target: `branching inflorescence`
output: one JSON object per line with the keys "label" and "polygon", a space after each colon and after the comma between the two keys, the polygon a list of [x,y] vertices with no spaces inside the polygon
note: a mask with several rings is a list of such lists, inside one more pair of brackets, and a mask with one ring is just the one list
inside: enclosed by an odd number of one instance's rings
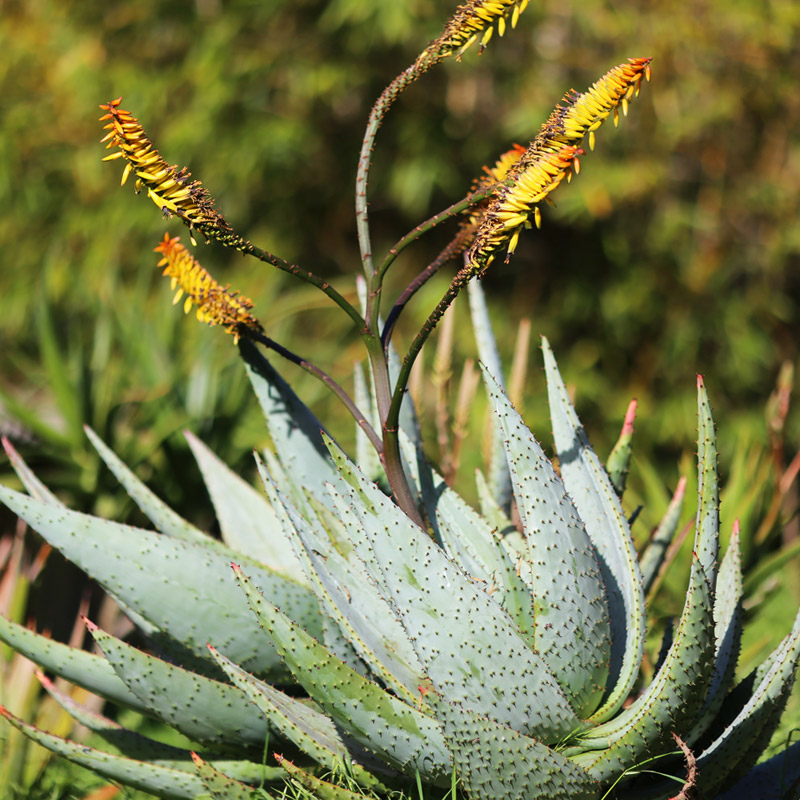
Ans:
{"label": "branching inflorescence", "polygon": [[[410,67],[389,84],[373,106],[362,143],[356,179],[356,223],[366,286],[364,308],[361,312],[323,278],[255,246],[234,231],[199,180],[193,179],[188,169],[169,165],[151,142],[137,118],[120,108],[121,98],[103,104],[107,149],[117,148],[105,160],[125,159],[122,184],[133,172],[137,194],[143,189],[165,216],[177,216],[189,227],[192,243],[196,245],[193,232],[254,257],[316,286],[348,314],[364,343],[370,363],[380,426],[379,435],[370,429],[367,433],[385,469],[395,500],[415,523],[425,527],[402,464],[398,438],[398,418],[412,364],[447,308],[472,277],[482,275],[500,252],[513,253],[522,229],[540,224],[539,204],[579,167],[584,136],[592,149],[595,131],[612,112],[616,121],[620,105],[626,114],[628,101],[638,90],[643,77],[649,77],[650,58],[636,58],[609,71],[585,93],[568,92],[527,148],[515,145],[478,179],[467,196],[408,233],[379,261],[373,259],[367,200],[367,184],[374,142],[379,126],[397,96],[426,71],[450,56],[460,57],[476,41],[483,49],[496,30],[501,37],[509,26],[514,28],[528,0],[473,0],[459,6],[444,27],[442,34],[425,48]],[[178,242],[167,234],[157,250],[179,296],[187,294],[186,309],[196,304],[198,318],[212,325],[220,325],[237,339],[244,336],[290,360],[322,380],[343,401],[364,430],[364,418],[344,389],[316,366],[268,337],[251,311],[251,301],[220,286]],[[463,254],[464,265],[411,343],[396,377],[390,377],[388,362],[389,344],[396,320],[419,288],[445,264]],[[396,300],[381,331],[381,302],[385,275],[399,253],[428,230],[463,213],[456,235],[433,262],[423,268]]]}

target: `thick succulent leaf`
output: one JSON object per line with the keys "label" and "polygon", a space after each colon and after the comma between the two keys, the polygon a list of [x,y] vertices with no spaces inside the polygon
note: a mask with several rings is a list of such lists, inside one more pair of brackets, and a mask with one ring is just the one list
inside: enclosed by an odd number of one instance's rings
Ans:
{"label": "thick succulent leaf", "polygon": [[478,506],[481,514],[497,532],[504,538],[511,532],[516,532],[516,529],[505,511],[497,504],[492,495],[486,478],[480,469],[475,469],[475,475],[476,489],[478,497]]}
{"label": "thick succulent leaf", "polygon": [[23,627],[0,616],[0,639],[19,653],[38,664],[44,669],[115,703],[145,713],[147,709],[119,678],[111,665],[103,658],[52,640]]}
{"label": "thick succulent leaf", "polygon": [[448,485],[442,476],[432,469],[421,451],[413,453],[411,443],[401,434],[401,443],[410,466],[412,476],[420,488],[423,503],[436,541],[445,551],[468,575],[487,584],[491,593],[496,593],[496,599],[514,620],[528,642],[533,646],[533,633],[532,600],[528,587],[519,575],[515,563],[501,543],[501,537],[488,521],[468,505],[459,494]]}
{"label": "thick succulent leaf", "polygon": [[435,721],[393,696],[352,670],[333,656],[321,645],[284,615],[261,595],[255,585],[238,569],[237,576],[253,611],[303,688],[345,732],[364,747],[382,757],[386,762],[407,774],[417,771],[424,780],[438,784],[446,780],[450,770],[450,757],[439,729]]}
{"label": "thick succulent leaf", "polygon": [[62,503],[39,479],[6,437],[2,437],[2,444],[14,470],[27,491],[31,496],[43,502],[62,507]]}
{"label": "thick succulent leaf", "polygon": [[114,755],[49,734],[13,716],[5,709],[0,706],[0,715],[4,716],[16,729],[47,749],[108,779],[167,798],[178,800],[194,800],[205,791],[201,778],[194,774]]}
{"label": "thick succulent leaf", "polygon": [[[167,636],[173,649],[182,649],[186,655],[212,664],[205,642],[214,641],[221,651],[255,673],[268,675],[277,680],[288,678],[287,672],[268,640],[262,636],[231,576],[229,564],[231,556],[209,548],[118,523],[46,505],[1,486],[0,499],[68,558],[101,583],[110,594],[132,608]],[[316,635],[320,629],[320,616],[315,598],[309,590],[275,573],[254,564],[248,566],[253,580],[295,620]]]}
{"label": "thick succulent leaf", "polygon": [[299,786],[311,793],[312,797],[318,800],[363,800],[363,793],[355,793],[326,781],[320,779],[304,771],[280,755],[275,755],[278,761]]}
{"label": "thick succulent leaf", "polygon": [[269,734],[269,726],[261,713],[252,704],[246,694],[236,687],[204,677],[145,653],[101,630],[88,622],[90,631],[111,665],[127,686],[153,714],[194,741],[228,747],[243,746],[262,747]]}
{"label": "thick succulent leaf", "polygon": [[717,464],[717,452],[713,421],[709,401],[702,377],[698,375],[697,381],[698,399],[698,493],[699,503],[697,511],[697,534],[695,540],[695,553],[706,575],[713,576],[712,588],[715,589],[718,566],[719,534],[719,494]]}
{"label": "thick succulent leaf", "polygon": [[732,781],[745,775],[755,763],[777,727],[794,683],[800,657],[800,613],[798,613],[791,633],[773,653],[769,660],[771,666],[755,688],[751,696],[739,713],[723,732],[698,758],[701,793],[709,796]]}
{"label": "thick succulent leaf", "polygon": [[374,562],[373,574],[392,603],[434,687],[450,700],[458,701],[520,731],[553,742],[585,726],[573,711],[545,659],[530,647],[510,617],[487,592],[482,583],[471,580],[397,506],[361,474],[345,456],[332,450],[344,479],[339,484],[364,532],[351,538],[350,543],[365,563]]}
{"label": "thick succulent leaf", "polygon": [[[504,389],[503,372],[496,341],[494,335],[482,286],[477,278],[470,281],[467,287],[473,328],[480,360],[484,366],[500,385]],[[503,446],[502,432],[495,426],[492,430],[492,441],[488,480],[492,496],[501,509],[509,514],[512,494],[511,480]]]}
{"label": "thick succulent leaf", "polygon": [[137,505],[159,531],[169,536],[193,542],[201,542],[213,547],[216,541],[186,521],[151,491],[116,455],[90,427],[84,426],[86,435],[104,462]]}
{"label": "thick succulent leaf", "polygon": [[608,674],[611,632],[605,589],[594,549],[560,478],[520,416],[495,380],[484,370],[484,380],[488,388],[497,426],[502,432],[515,497],[527,545],[527,556],[519,562],[521,576],[529,585],[533,599],[534,647],[550,664],[558,664],[557,680],[579,715],[588,716],[597,708],[605,690]]}
{"label": "thick succulent leaf", "polygon": [[666,659],[650,685],[634,702],[611,721],[597,727],[587,734],[586,742],[608,741],[607,747],[598,753],[587,753],[576,758],[594,777],[603,782],[609,781],[646,758],[672,749],[669,733],[682,730],[695,719],[704,702],[714,667],[715,647],[713,604],[717,569],[716,558],[719,535],[719,500],[714,429],[707,397],[702,381],[698,381],[698,411],[699,427],[698,468],[700,489],[691,576],[684,609]]}
{"label": "thick succulent leaf", "polygon": [[796,741],[784,750],[768,760],[757,765],[743,778],[717,798],[717,800],[775,800],[795,800],[800,794],[800,742]]}
{"label": "thick succulent leaf", "polygon": [[[417,687],[424,679],[424,672],[415,651],[387,600],[353,551],[344,556],[333,546],[325,532],[310,520],[302,518],[281,493],[268,474],[262,469],[265,487],[276,509],[280,509],[287,533],[306,569],[311,586],[322,608],[338,626],[339,635],[344,636],[361,659],[399,696],[413,703],[418,697]],[[341,516],[343,522],[348,523],[350,515],[345,512]],[[338,655],[329,645],[329,650]]]}
{"label": "thick succulent leaf", "polygon": [[[374,447],[360,425],[355,424],[356,440],[356,460],[362,470],[373,479],[377,479],[384,473],[379,457]],[[354,368],[354,400],[358,408],[366,415],[368,420],[376,431],[380,427],[376,417],[373,397],[367,386],[361,366],[357,363]]]}
{"label": "thick succulent leaf", "polygon": [[624,492],[631,461],[632,451],[632,442],[637,402],[634,398],[630,403],[627,410],[620,436],[609,455],[606,464],[606,469],[612,484],[618,496],[622,498]]}
{"label": "thick succulent leaf", "polygon": [[716,716],[733,683],[740,646],[742,629],[742,579],[738,521],[732,533],[727,551],[722,561],[718,577],[716,595],[714,599],[715,646],[715,666],[703,707],[692,731],[685,739],[690,746],[697,742]]}
{"label": "thick succulent leaf", "polygon": [[223,540],[231,548],[302,584],[306,583],[305,574],[288,543],[273,508],[261,494],[231,470],[198,438],[187,431],[186,437],[199,466],[216,512]]}
{"label": "thick succulent leaf", "polygon": [[255,796],[260,800],[272,800],[273,796],[261,788],[257,794],[252,786],[241,782],[216,769],[213,765],[202,759],[199,755],[192,753],[192,758],[198,774],[205,788],[213,800],[253,800]]}
{"label": "thick succulent leaf", "polygon": [[627,697],[637,676],[643,652],[645,629],[645,602],[635,550],[628,523],[616,493],[603,466],[591,448],[570,400],[547,340],[542,340],[554,439],[563,481],[599,557],[601,574],[606,587],[612,634],[608,694],[593,718],[601,722],[612,717]]}
{"label": "thick succulent leaf", "polygon": [[539,741],[525,736],[458,703],[452,703],[434,695],[430,700],[455,760],[456,773],[466,790],[467,795],[475,800],[528,800],[532,798],[548,798],[552,800],[596,800],[600,786],[586,773],[561,754],[549,748]]}
{"label": "thick succulent leaf", "polygon": [[361,785],[379,787],[381,783],[370,770],[383,774],[396,775],[383,764],[344,734],[327,715],[257,679],[220,654],[209,645],[209,649],[219,665],[238,688],[245,692],[258,709],[264,714],[271,726],[303,752],[325,768],[333,770],[345,766]]}
{"label": "thick succulent leaf", "polygon": [[243,338],[239,343],[240,352],[245,362],[249,378],[262,409],[273,444],[288,475],[296,486],[306,488],[319,496],[323,495],[324,483],[336,477],[328,453],[322,441],[321,434],[323,426],[252,343]]}
{"label": "thick succulent leaf", "polygon": [[[171,746],[126,729],[111,719],[96,713],[75,702],[72,698],[57,690],[49,680],[39,675],[41,681],[48,692],[75,720],[97,734],[124,756],[128,758],[178,770],[193,772],[191,751]],[[211,754],[204,754],[204,758],[212,761],[215,767],[231,777],[253,783],[279,780],[286,776],[282,769],[250,761],[230,760]]]}
{"label": "thick succulent leaf", "polygon": [[681,477],[666,512],[641,556],[639,562],[644,593],[648,595],[663,564],[679,524],[686,485],[686,477]]}

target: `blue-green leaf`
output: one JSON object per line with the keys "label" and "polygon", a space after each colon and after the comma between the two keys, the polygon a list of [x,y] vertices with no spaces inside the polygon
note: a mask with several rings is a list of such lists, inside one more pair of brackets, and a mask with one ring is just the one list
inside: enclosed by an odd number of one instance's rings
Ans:
{"label": "blue-green leaf", "polygon": [[118,781],[132,787],[155,794],[161,797],[177,800],[194,800],[204,792],[204,785],[197,775],[174,769],[110,754],[85,745],[72,742],[45,732],[11,715],[6,709],[0,707],[0,712],[12,725],[34,741],[51,751],[112,781]]}
{"label": "blue-green leaf", "polygon": [[713,422],[707,396],[702,381],[698,379],[698,412],[699,432],[698,455],[699,494],[691,576],[683,613],[677,626],[672,644],[662,665],[649,687],[613,719],[587,733],[584,742],[603,741],[607,746],[599,752],[576,756],[575,760],[599,781],[608,782],[648,757],[672,750],[670,732],[683,730],[694,721],[706,698],[715,663],[715,646],[713,603],[717,572],[717,550],[719,538],[719,501],[716,448]]}
{"label": "blue-green leaf", "polygon": [[256,616],[291,669],[296,679],[309,695],[356,741],[404,773],[412,775],[417,770],[422,778],[436,784],[446,784],[451,768],[450,757],[437,724],[429,717],[390,694],[349,668],[265,599],[254,584],[237,569],[239,581]]}
{"label": "blue-green leaf", "polygon": [[[501,387],[504,388],[503,371],[482,286],[477,278],[470,281],[467,286],[473,329],[480,359],[488,373],[492,375]],[[492,442],[488,481],[492,496],[497,504],[508,514],[510,510],[512,491],[510,474],[504,450],[501,431],[495,426],[492,430]]]}
{"label": "blue-green leaf", "polygon": [[261,748],[269,735],[269,728],[265,719],[241,690],[229,684],[215,681],[145,653],[101,630],[92,624],[90,631],[111,665],[126,685],[148,709],[150,713],[195,741],[227,747],[243,746]]}
{"label": "blue-green leaf", "polygon": [[242,553],[301,584],[306,584],[305,575],[292,550],[273,509],[264,496],[227,467],[208,447],[188,431],[186,437],[201,471],[216,511],[223,539],[230,548]]}
{"label": "blue-green leaf", "polygon": [[107,699],[119,705],[145,712],[146,708],[133,693],[129,691],[108,662],[103,658],[52,640],[0,616],[0,639],[18,652],[50,672]]}
{"label": "blue-green leaf", "polygon": [[155,527],[164,534],[188,541],[200,542],[213,547],[215,540],[195,527],[185,520],[159,498],[143,483],[136,476],[113,452],[91,428],[85,425],[84,429],[88,437],[102,459],[145,515],[149,518]]}
{"label": "blue-green leaf", "polygon": [[210,647],[211,652],[219,665],[238,688],[245,692],[258,709],[265,715],[271,726],[321,766],[331,770],[345,766],[363,786],[381,786],[380,781],[367,768],[383,774],[397,775],[378,760],[341,732],[332,719],[315,708],[290,696],[259,680],[242,669]]}
{"label": "blue-green leaf", "polygon": [[612,633],[609,683],[605,700],[592,718],[600,722],[612,717],[627,697],[637,676],[643,652],[645,628],[645,602],[635,550],[628,523],[617,495],[603,466],[591,448],[570,400],[547,340],[542,341],[554,438],[563,481],[573,503],[598,554],[602,577],[606,586]]}
{"label": "blue-green leaf", "polygon": [[249,378],[262,409],[273,444],[282,464],[296,486],[304,487],[318,495],[323,495],[325,481],[334,480],[335,475],[327,450],[323,444],[321,434],[324,429],[320,422],[252,343],[243,338],[239,343],[240,352],[245,362]]}
{"label": "blue-green leaf", "polygon": [[534,627],[534,648],[552,664],[558,664],[557,680],[579,715],[588,716],[597,708],[605,690],[608,674],[611,632],[605,589],[594,549],[560,478],[520,416],[495,380],[484,370],[484,379],[488,389],[498,429],[502,432],[515,497],[522,524],[527,550],[525,557],[518,562],[521,576],[530,586]]}
{"label": "blue-green leaf", "polygon": [[547,798],[551,800],[595,800],[599,793],[599,786],[591,777],[561,754],[549,748],[539,741],[525,736],[458,703],[451,703],[440,697],[433,696],[430,700],[454,757],[455,770],[469,797],[479,800],[528,800],[532,798]]}
{"label": "blue-green leaf", "polygon": [[[222,652],[252,671],[279,680],[288,678],[287,672],[268,639],[262,635],[231,575],[230,560],[238,556],[231,550],[227,557],[220,551],[118,523],[50,506],[0,486],[0,499],[68,558],[103,585],[108,592],[136,611],[166,637],[170,650],[215,667],[206,649],[206,643],[213,640]],[[287,613],[313,633],[320,632],[321,622],[315,598],[309,590],[256,564],[248,564],[256,584],[277,601]]]}
{"label": "blue-green leaf", "polygon": [[644,593],[648,595],[664,562],[679,523],[686,486],[686,479],[683,475],[679,481],[674,494],[662,519],[642,554],[639,561]]}
{"label": "blue-green leaf", "polygon": [[[434,687],[443,694],[520,731],[553,742],[585,726],[567,700],[545,659],[530,647],[509,615],[494,601],[484,585],[469,578],[401,510],[340,453],[334,456],[345,480],[339,485],[364,533],[352,535],[350,543],[365,563],[375,562],[371,573],[391,601]],[[498,658],[502,658],[502,669],[498,669]]]}

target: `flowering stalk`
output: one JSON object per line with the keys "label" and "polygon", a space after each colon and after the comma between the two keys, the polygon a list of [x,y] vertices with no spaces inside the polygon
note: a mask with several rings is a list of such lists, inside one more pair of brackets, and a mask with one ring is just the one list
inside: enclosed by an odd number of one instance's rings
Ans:
{"label": "flowering stalk", "polygon": [[131,113],[119,107],[122,97],[99,107],[108,112],[99,119],[108,123],[103,127],[110,132],[100,141],[107,142],[106,149],[119,148],[103,160],[124,158],[126,162],[121,183],[125,184],[132,171],[136,178],[135,187],[136,193],[146,188],[148,196],[166,216],[177,215],[189,228],[191,237],[194,244],[193,230],[199,230],[207,239],[213,239],[240,250],[245,250],[250,243],[234,232],[227,220],[216,210],[213,199],[200,181],[191,179],[191,174],[186,167],[180,169],[167,163],[151,143],[140,123]]}
{"label": "flowering stalk", "polygon": [[196,244],[192,231],[198,230],[209,239],[214,239],[289,273],[314,286],[327,295],[349,315],[359,330],[364,328],[364,319],[354,307],[335,289],[327,282],[310,272],[262,249],[235,233],[228,222],[214,207],[213,199],[198,180],[190,180],[190,174],[186,168],[170,167],[153,146],[139,122],[131,113],[120,108],[121,98],[99,107],[108,112],[99,119],[108,123],[105,127],[110,132],[101,140],[108,143],[106,148],[119,147],[117,151],[106,157],[105,161],[123,158],[127,161],[122,176],[123,186],[132,172],[136,173],[136,193],[146,187],[148,195],[162,212],[169,216],[175,214],[189,227],[191,242]]}
{"label": "flowering stalk", "polygon": [[212,326],[221,325],[234,336],[235,343],[242,335],[253,338],[264,334],[262,324],[250,313],[253,307],[252,301],[227,287],[222,287],[200,264],[180,242],[178,237],[172,238],[166,233],[164,239],[154,250],[163,256],[156,266],[164,267],[163,274],[171,278],[171,288],[176,291],[172,304],[177,304],[185,295],[184,312],[188,314],[194,304],[197,319]]}
{"label": "flowering stalk", "polygon": [[[627,102],[638,91],[643,77],[649,79],[651,58],[635,58],[609,71],[584,94],[569,92],[554,110],[524,153],[518,146],[504,154],[480,181],[496,187],[494,195],[488,205],[475,207],[461,230],[468,236],[474,232],[474,238],[464,257],[464,266],[457,273],[447,291],[414,339],[402,363],[386,419],[384,431],[396,429],[403,397],[412,367],[425,342],[457,295],[472,277],[481,276],[501,249],[513,252],[522,228],[530,225],[530,217],[539,227],[541,215],[538,206],[573,170],[580,171],[578,156],[585,153],[579,146],[588,132],[590,149],[594,144],[594,133],[613,111],[616,124],[619,105],[627,114]],[[384,450],[399,448],[397,444],[384,437]]]}
{"label": "flowering stalk", "polygon": [[[506,30],[506,20],[510,17],[511,26],[515,27],[520,15],[528,5],[528,0],[472,0],[459,6],[446,24],[441,35],[427,46],[419,55],[412,65],[405,70],[386,87],[372,108],[362,144],[356,182],[356,210],[358,234],[363,266],[369,284],[376,283],[375,296],[379,297],[381,276],[373,275],[374,270],[367,210],[367,183],[375,137],[382,121],[397,96],[421,75],[454,53],[458,59],[480,36],[482,49],[491,39],[495,26],[502,37]],[[373,324],[377,321],[378,309],[370,307],[366,316]]]}
{"label": "flowering stalk", "polygon": [[197,306],[196,318],[212,326],[221,325],[234,336],[234,342],[239,343],[240,337],[259,342],[319,379],[343,402],[377,450],[381,451],[381,441],[364,415],[338,383],[322,370],[265,335],[262,325],[250,312],[254,306],[249,299],[218,284],[215,280],[180,242],[178,237],[172,238],[166,233],[164,239],[154,250],[163,256],[156,266],[164,267],[163,274],[172,278],[171,288],[177,291],[172,304],[177,304],[185,295],[184,310],[187,314],[193,306]]}
{"label": "flowering stalk", "polygon": [[632,58],[625,64],[614,67],[582,94],[570,91],[556,107],[526,151],[508,170],[508,178],[487,208],[467,256],[467,266],[475,274],[482,274],[501,249],[506,248],[508,255],[514,251],[522,228],[531,226],[531,217],[538,228],[541,218],[539,206],[573,169],[578,173],[580,166],[578,156],[584,153],[580,146],[585,136],[589,135],[589,147],[593,150],[595,132],[612,112],[617,125],[619,106],[627,114],[628,102],[639,90],[642,79],[650,76],[650,58]]}

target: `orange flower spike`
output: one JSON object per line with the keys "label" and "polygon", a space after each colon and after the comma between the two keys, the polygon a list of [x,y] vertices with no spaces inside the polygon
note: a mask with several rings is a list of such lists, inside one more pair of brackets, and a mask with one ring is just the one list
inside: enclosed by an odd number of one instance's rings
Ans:
{"label": "orange flower spike", "polygon": [[215,208],[213,199],[200,181],[191,179],[191,174],[185,167],[179,170],[176,166],[170,166],[153,146],[139,122],[130,112],[120,108],[121,97],[99,107],[106,112],[99,120],[107,123],[104,127],[108,132],[101,141],[106,143],[106,149],[119,148],[102,160],[124,158],[127,162],[123,172],[121,184],[125,184],[132,171],[136,175],[135,192],[147,189],[147,195],[166,216],[175,214],[190,228],[191,242],[195,243],[192,231],[198,229],[207,239],[214,239],[240,250],[247,250],[251,244],[235,233],[229,224]]}
{"label": "orange flower spike", "polygon": [[249,299],[219,285],[180,242],[178,237],[170,238],[169,234],[165,234],[164,239],[154,250],[163,256],[156,266],[164,267],[163,274],[171,278],[171,289],[176,291],[173,301],[174,306],[186,295],[183,308],[187,314],[193,305],[197,305],[196,318],[212,326],[221,325],[234,336],[234,343],[244,334],[264,332],[261,324],[250,312],[254,305]]}

